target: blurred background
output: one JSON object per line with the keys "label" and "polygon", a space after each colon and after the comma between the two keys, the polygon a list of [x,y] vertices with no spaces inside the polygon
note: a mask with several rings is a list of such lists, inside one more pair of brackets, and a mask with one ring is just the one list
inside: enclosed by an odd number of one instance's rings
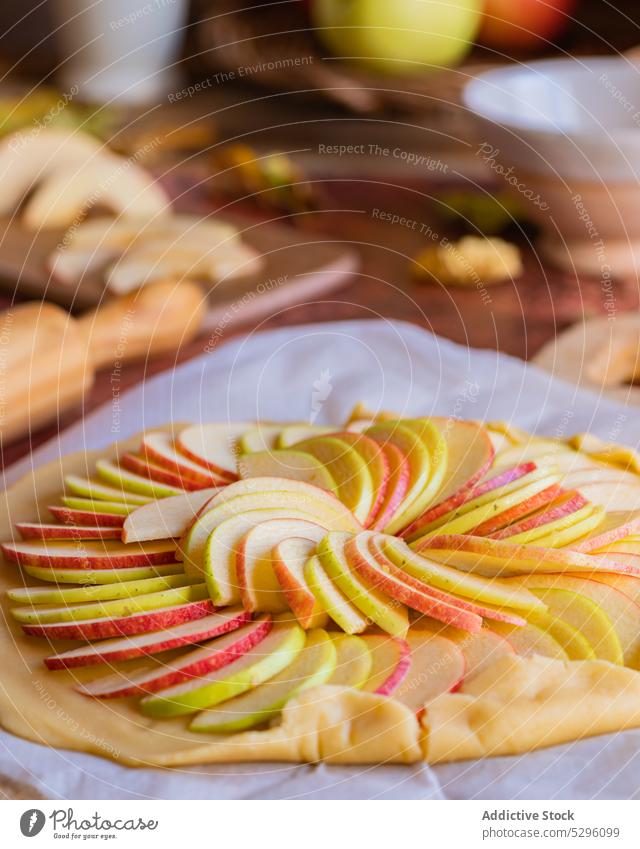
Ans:
{"label": "blurred background", "polygon": [[[1,212],[11,221],[0,246],[4,307],[42,298],[80,317],[163,276],[203,282],[202,258],[167,262],[166,247],[175,236],[164,233],[165,254],[147,253],[125,277],[85,263],[78,251],[61,259],[56,254],[90,235],[82,226],[102,204],[60,213],[61,198],[70,203],[82,179],[58,186],[57,202],[33,194],[36,143],[56,130],[97,139],[101,148],[126,163],[131,179],[151,179],[171,201],[171,215],[199,216],[232,226],[246,252],[216,254],[216,272],[208,275],[197,317],[150,355],[132,357],[118,376],[123,390],[146,375],[209,349],[242,330],[338,318],[381,317],[412,321],[455,341],[530,359],[578,323],[637,313],[636,237],[626,226],[636,215],[637,172],[625,145],[635,146],[640,117],[640,51],[640,6],[633,0],[366,0],[284,0],[250,4],[228,0],[5,1],[0,8],[0,175],[34,171]],[[634,392],[639,333],[634,325],[617,373],[590,377],[610,391]],[[84,410],[112,396],[107,377],[113,352],[108,346],[87,386]],[[53,432],[37,423],[9,449],[9,460]],[[127,179],[114,191],[108,177],[111,215],[126,214]],[[622,165],[610,175],[595,167],[599,156],[611,163],[606,144],[613,144]],[[603,191],[614,205],[601,222]],[[58,425],[78,415],[78,407],[59,416]],[[93,231],[92,257],[104,237]],[[572,166],[584,158],[585,174]],[[146,274],[155,263],[163,274]],[[469,88],[479,78],[485,88]]]}

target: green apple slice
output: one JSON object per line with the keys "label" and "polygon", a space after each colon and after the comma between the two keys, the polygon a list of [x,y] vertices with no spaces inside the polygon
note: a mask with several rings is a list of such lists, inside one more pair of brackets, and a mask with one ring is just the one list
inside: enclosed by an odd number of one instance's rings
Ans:
{"label": "green apple slice", "polygon": [[238,471],[241,478],[245,479],[259,477],[278,477],[301,481],[333,493],[337,493],[337,485],[331,473],[325,464],[312,455],[305,451],[288,449],[242,454],[238,461]]}
{"label": "green apple slice", "polygon": [[582,633],[563,619],[547,612],[528,614],[531,622],[543,630],[547,631],[556,640],[566,653],[570,660],[596,660],[596,654],[592,646]]}
{"label": "green apple slice", "polygon": [[208,708],[229,700],[272,678],[293,661],[303,648],[306,640],[305,631],[294,623],[277,623],[259,644],[223,668],[202,677],[174,686],[141,700],[140,707],[145,715],[158,718],[184,715]]}
{"label": "green apple slice", "polygon": [[350,566],[344,551],[344,546],[352,535],[339,532],[331,532],[322,539],[317,548],[317,556],[329,577],[336,586],[356,608],[384,631],[394,636],[405,636],[408,629],[408,615],[406,606],[394,601],[361,578]]}
{"label": "green apple slice", "polygon": [[337,634],[333,633],[331,637],[336,649],[336,664],[335,669],[327,683],[331,685],[349,687],[357,689],[362,688],[370,676],[373,662],[373,658],[365,641],[356,635]]}
{"label": "green apple slice", "polygon": [[280,432],[277,438],[275,447],[279,449],[286,449],[306,440],[336,432],[334,427],[316,425],[301,423],[286,426]]}
{"label": "green apple slice", "polygon": [[[448,442],[438,426],[434,421],[425,418],[408,420],[405,423],[420,437],[430,456],[431,469],[428,483],[415,500],[405,510],[404,515],[400,517],[403,521],[405,526],[419,517],[429,506],[439,494],[445,484],[450,460],[449,453]],[[448,425],[445,420],[444,427]]]}
{"label": "green apple slice", "polygon": [[44,587],[22,587],[8,590],[7,595],[13,601],[25,604],[37,605],[42,604],[68,604],[99,601],[140,596],[189,585],[196,582],[182,574],[154,577],[141,580],[129,580],[121,583],[92,586],[54,588]]}
{"label": "green apple slice", "polygon": [[506,623],[490,622],[486,625],[493,631],[508,640],[517,654],[523,656],[540,655],[564,661],[568,660],[568,655],[558,642],[546,631],[531,623],[524,626],[514,626]]}
{"label": "green apple slice", "polygon": [[119,618],[146,611],[150,611],[194,601],[199,601],[209,597],[207,586],[204,583],[162,590],[157,592],[129,597],[97,601],[75,606],[71,605],[53,608],[31,607],[14,608],[10,611],[15,620],[22,624],[41,624],[71,622],[104,618]]}
{"label": "green apple slice", "polygon": [[305,646],[290,664],[274,677],[250,691],[199,714],[189,725],[190,731],[214,733],[230,733],[242,731],[259,725],[275,717],[290,699],[305,690],[326,683],[336,669],[336,648],[328,634],[319,628],[308,632]]}
{"label": "green apple slice", "polygon": [[383,445],[389,442],[397,447],[406,458],[410,469],[410,477],[409,486],[401,504],[384,530],[393,534],[398,532],[414,518],[418,516],[420,511],[414,514],[411,508],[428,485],[432,472],[432,459],[429,451],[420,435],[409,426],[399,422],[392,421],[377,424],[367,429],[364,433]]}
{"label": "green apple slice", "polygon": [[331,580],[317,557],[313,556],[307,562],[304,567],[305,578],[320,607],[327,612],[331,619],[347,634],[355,634],[365,631],[369,623],[366,617],[349,600],[337,587]]}
{"label": "green apple slice", "polygon": [[237,443],[237,449],[240,454],[245,454],[262,452],[275,449],[277,441],[282,429],[282,425],[274,425],[262,424],[245,432],[239,439]]}
{"label": "green apple slice", "polygon": [[155,499],[178,495],[185,491],[181,488],[157,482],[129,471],[106,459],[96,461],[96,471],[99,478],[121,491],[140,495]]}
{"label": "green apple slice", "polygon": [[[100,502],[121,502],[128,505],[138,505],[145,504],[152,500],[152,497],[125,491],[121,488],[106,486],[98,481],[87,479],[74,475],[67,475],[64,480],[66,489],[76,496]],[[101,510],[103,505],[98,505]]]}
{"label": "green apple slice", "polygon": [[497,578],[488,579],[481,576],[459,570],[431,560],[425,555],[418,554],[402,541],[390,536],[383,538],[382,547],[384,552],[395,565],[413,577],[437,588],[457,595],[498,606],[502,606],[518,610],[535,610],[544,608],[543,603],[524,587],[515,587],[508,582]]}
{"label": "green apple slice", "polygon": [[123,502],[112,502],[81,498],[82,497],[68,497],[66,496],[61,499],[63,506],[70,509],[99,515],[103,514],[127,516],[130,513],[139,505],[135,504],[127,504]]}
{"label": "green apple slice", "polygon": [[365,522],[371,511],[375,497],[372,478],[367,465],[358,452],[347,442],[335,437],[330,436],[315,438],[299,444],[296,449],[310,454],[323,464],[335,482],[339,498],[361,523]]}
{"label": "green apple slice", "polygon": [[23,564],[22,568],[25,573],[39,580],[57,584],[77,584],[85,586],[99,585],[99,586],[133,582],[161,577],[178,575],[184,578],[184,571],[182,563],[170,563],[150,566],[102,569],[83,569],[36,566]]}
{"label": "green apple slice", "polygon": [[388,446],[382,446],[373,439],[363,434],[352,433],[347,431],[342,431],[334,435],[349,444],[360,456],[367,466],[371,477],[373,488],[373,497],[371,507],[368,515],[363,522],[364,527],[371,527],[377,520],[386,523],[383,509],[388,496],[390,506],[389,515],[392,515],[393,505],[391,501],[396,497],[388,489],[390,484],[395,484],[397,480],[397,473],[393,481],[395,469],[391,470],[391,465],[388,458],[394,453],[397,457],[399,453],[395,446],[391,446],[391,453]]}

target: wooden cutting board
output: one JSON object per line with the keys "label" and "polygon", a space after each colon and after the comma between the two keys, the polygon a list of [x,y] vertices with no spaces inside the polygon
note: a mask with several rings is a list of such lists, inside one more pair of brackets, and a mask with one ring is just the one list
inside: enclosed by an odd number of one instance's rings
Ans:
{"label": "wooden cutting board", "polygon": [[629,312],[588,319],[569,328],[543,347],[533,359],[533,363],[559,378],[623,403],[640,404],[640,312]]}
{"label": "wooden cutting board", "polygon": [[[215,285],[202,283],[209,291],[209,313],[204,327],[214,328],[221,322],[228,324],[253,320],[309,299],[316,298],[342,285],[357,268],[358,261],[356,253],[334,240],[329,240],[279,224],[258,222],[244,216],[225,215],[220,218],[231,223],[242,231],[244,241],[265,256],[265,264],[259,273]],[[0,284],[8,293],[15,293],[20,298],[46,299],[76,312],[95,307],[106,297],[111,297],[98,277],[85,279],[79,291],[49,277],[47,259],[60,243],[64,235],[64,231],[42,231],[36,234],[22,227],[16,219],[0,218]]]}

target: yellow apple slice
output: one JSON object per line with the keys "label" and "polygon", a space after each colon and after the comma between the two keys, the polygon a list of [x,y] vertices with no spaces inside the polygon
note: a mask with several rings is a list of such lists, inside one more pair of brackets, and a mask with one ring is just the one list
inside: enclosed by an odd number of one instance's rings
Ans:
{"label": "yellow apple slice", "polygon": [[[66,496],[61,499],[63,505],[56,508],[60,511],[68,510],[73,511],[84,516],[84,521],[89,521],[88,517],[92,515],[102,517],[106,515],[126,517],[139,504],[101,500],[95,500],[92,498]],[[64,513],[62,518],[64,521]]]}
{"label": "yellow apple slice", "polygon": [[518,655],[528,657],[536,654],[564,661],[568,660],[568,655],[558,642],[546,631],[531,623],[524,626],[514,626],[506,623],[490,622],[486,625],[493,631],[502,636],[511,644]]}
{"label": "yellow apple slice", "polygon": [[286,450],[272,450],[241,455],[238,460],[238,471],[241,478],[281,477],[304,482],[333,493],[337,493],[337,485],[332,475],[324,463],[309,453],[298,450],[288,449]]}
{"label": "yellow apple slice", "polygon": [[275,447],[279,449],[284,449],[292,447],[303,441],[316,437],[325,435],[336,432],[333,427],[301,423],[299,424],[294,424],[283,427],[277,437]]}
{"label": "yellow apple slice", "polygon": [[272,553],[275,546],[290,538],[304,538],[316,544],[325,536],[326,528],[309,520],[286,518],[277,518],[257,524],[245,533],[234,547],[236,574],[243,605],[246,610],[254,612],[281,612],[290,609],[275,572]]}
{"label": "yellow apple slice", "polygon": [[317,600],[318,604],[343,631],[348,634],[357,634],[365,631],[369,623],[367,619],[348,599],[331,580],[317,557],[313,555],[306,563],[304,567],[304,575],[307,583]]}
{"label": "yellow apple slice", "polygon": [[218,487],[199,490],[161,499],[139,507],[131,511],[125,519],[122,530],[122,539],[125,543],[177,538],[181,537],[188,527],[192,523],[200,509],[220,491]]}
{"label": "yellow apple slice", "polygon": [[216,707],[202,712],[190,723],[190,731],[214,733],[229,733],[242,731],[259,725],[275,717],[289,700],[304,690],[326,683],[336,668],[336,648],[328,634],[319,628],[308,632],[305,646],[288,666],[265,683],[242,695],[224,702]]}
{"label": "yellow apple slice", "polygon": [[238,439],[236,447],[239,455],[251,453],[269,451],[277,448],[277,442],[283,426],[275,424],[258,423],[257,426],[248,430]]}
{"label": "yellow apple slice", "polygon": [[336,666],[334,671],[327,683],[333,685],[360,689],[370,677],[373,661],[371,653],[365,641],[358,636],[332,633],[331,637],[336,649]]}
{"label": "yellow apple slice", "polygon": [[183,587],[195,583],[192,579],[187,578],[184,574],[171,575],[154,577],[138,580],[129,580],[111,584],[97,585],[88,585],[77,587],[21,587],[8,590],[7,595],[12,601],[32,605],[70,605],[76,603],[92,602],[123,598],[127,599],[174,588]]}
{"label": "yellow apple slice", "polygon": [[533,625],[547,632],[559,644],[570,660],[596,660],[596,654],[593,648],[583,634],[564,620],[548,612],[529,614]]}
{"label": "yellow apple slice", "polygon": [[324,627],[328,621],[328,616],[315,597],[308,585],[304,575],[304,566],[308,559],[315,553],[317,543],[301,538],[290,537],[273,546],[272,555],[273,569],[289,607],[293,612],[300,625],[306,630],[316,627]]}
{"label": "yellow apple slice", "polygon": [[519,522],[491,535],[494,539],[502,539],[518,544],[527,544],[532,543],[552,532],[563,530],[590,515],[594,509],[592,505],[586,503],[580,494],[576,494],[576,496],[567,498],[563,495],[551,504],[537,511]]}
{"label": "yellow apple slice", "polygon": [[167,576],[184,576],[183,564],[174,562],[160,565],[121,568],[97,569],[71,568],[36,566],[23,564],[22,568],[25,573],[38,580],[58,584],[78,584],[82,586],[100,586],[132,582]]}
{"label": "yellow apple slice", "polygon": [[598,529],[602,524],[605,518],[605,512],[603,507],[599,506],[591,506],[591,511],[587,515],[583,515],[580,520],[560,528],[552,529],[548,529],[548,533],[538,538],[536,542],[537,545],[555,548],[560,548],[566,546],[570,546],[575,542],[581,540],[590,533]]}
{"label": "yellow apple slice", "polygon": [[410,667],[406,676],[392,692],[391,696],[416,712],[420,712],[429,701],[445,693],[455,690],[461,683],[465,676],[466,662],[460,647],[446,637],[436,634],[416,632],[411,631],[407,638],[410,650]]}
{"label": "yellow apple slice", "polygon": [[316,553],[318,558],[332,581],[349,600],[357,608],[376,625],[393,636],[405,636],[408,629],[408,615],[406,606],[394,601],[359,576],[357,572],[351,568],[345,553],[345,545],[352,535],[339,532],[330,532],[319,542]]}
{"label": "yellow apple slice", "polygon": [[303,648],[306,640],[305,632],[296,623],[277,623],[257,645],[220,669],[208,674],[174,686],[142,699],[140,707],[145,715],[158,718],[190,714],[221,703],[238,696],[272,678],[292,662]]}
{"label": "yellow apple slice", "polygon": [[85,499],[109,502],[121,502],[128,505],[139,505],[148,503],[154,498],[126,491],[121,487],[113,487],[107,486],[97,481],[82,478],[76,475],[66,475],[65,480],[65,489],[72,493]]}

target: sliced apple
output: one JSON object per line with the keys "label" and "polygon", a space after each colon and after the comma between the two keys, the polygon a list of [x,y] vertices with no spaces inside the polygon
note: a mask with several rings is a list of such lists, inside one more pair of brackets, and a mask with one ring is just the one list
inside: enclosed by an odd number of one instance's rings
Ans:
{"label": "sliced apple", "polygon": [[401,570],[424,583],[450,593],[483,603],[526,611],[544,608],[544,604],[525,588],[514,587],[511,583],[497,578],[487,579],[481,576],[470,574],[434,561],[413,551],[405,542],[392,537],[387,536],[377,538],[384,554]]}
{"label": "sliced apple", "polygon": [[[438,526],[451,518],[455,518],[460,514],[490,501],[494,494],[505,494],[522,485],[521,479],[537,470],[534,462],[528,462],[506,470],[470,488],[458,490],[454,494],[432,506],[406,528],[402,531],[401,536],[409,540],[413,539],[430,529]],[[546,475],[546,471],[538,474]]]}
{"label": "sliced apple", "polygon": [[526,657],[536,654],[564,661],[568,660],[568,655],[559,643],[546,631],[531,623],[524,626],[515,626],[504,623],[492,622],[487,624],[490,629],[506,639],[510,643],[517,654]]}
{"label": "sliced apple", "polygon": [[93,585],[74,587],[25,587],[13,588],[7,591],[7,596],[12,600],[23,604],[36,605],[43,605],[70,604],[127,598],[159,592],[164,590],[186,586],[194,583],[193,579],[189,579],[183,574],[176,574],[133,581],[128,580],[113,584]]}
{"label": "sliced apple", "polygon": [[299,443],[312,438],[329,434],[334,433],[336,429],[328,426],[300,423],[284,426],[278,435],[274,447],[281,449],[289,448]]}
{"label": "sliced apple", "polygon": [[195,518],[201,508],[219,492],[219,488],[212,488],[189,492],[156,501],[133,510],[127,517],[123,524],[122,538],[125,543],[142,542],[181,537]]}
{"label": "sliced apple", "polygon": [[238,440],[236,448],[239,454],[245,454],[272,450],[276,448],[278,439],[282,429],[281,425],[259,423],[258,426],[246,431]]}
{"label": "sliced apple", "polygon": [[[598,480],[595,470],[591,476],[591,481],[582,485],[571,484],[573,488],[577,489],[587,500],[595,505],[602,506],[607,512],[640,511],[640,486],[622,484],[618,481]],[[565,481],[566,486],[570,484]]]}
{"label": "sliced apple", "polygon": [[388,467],[388,477],[384,494],[371,526],[377,530],[383,530],[389,523],[394,514],[398,511],[404,500],[409,487],[411,474],[408,460],[396,446],[390,443],[379,445]]}
{"label": "sliced apple", "polygon": [[67,524],[16,523],[16,529],[24,540],[34,539],[47,540],[59,540],[120,539],[121,533],[120,527],[116,526],[80,525],[76,526]]}
{"label": "sliced apple", "polygon": [[102,640],[44,658],[45,665],[52,670],[73,668],[124,661],[155,654],[203,642],[233,631],[250,622],[250,614],[236,608],[213,613],[200,619],[173,626],[160,631],[154,631],[129,637]]}
{"label": "sliced apple", "polygon": [[573,523],[589,513],[584,508],[593,508],[576,490],[564,492],[550,504],[536,511],[520,521],[490,535],[493,539],[508,539],[512,542],[529,543],[546,534],[547,530],[552,529],[559,530]]}
{"label": "sliced apple", "polygon": [[546,534],[538,538],[536,542],[537,545],[558,548],[570,546],[601,527],[605,517],[604,507],[598,506],[591,506],[590,512],[585,511],[586,515],[582,515],[578,521],[560,528],[549,528]]}
{"label": "sliced apple", "polygon": [[565,620],[547,611],[533,615],[536,626],[547,632],[562,648],[570,660],[596,660],[596,653],[584,635]]}
{"label": "sliced apple", "polygon": [[244,487],[250,481],[240,481],[227,487],[214,497],[199,514],[180,542],[180,556],[184,558],[186,570],[192,572],[202,571],[208,538],[218,525],[227,518],[254,510],[274,509],[298,511],[291,515],[295,518],[308,518],[332,530],[353,531],[361,527],[355,518],[342,504],[327,493],[324,499],[322,489],[298,482],[267,478],[263,480],[253,479],[251,489]]}
{"label": "sliced apple", "polygon": [[[533,494],[524,498],[506,509],[502,509],[504,504],[499,501],[492,503],[493,508],[498,507],[493,516],[484,520],[478,525],[469,531],[475,535],[483,536],[492,534],[555,502],[562,493],[560,486],[554,483],[540,490],[537,485]],[[448,524],[446,524],[435,533],[447,533]],[[515,495],[521,490],[516,490]],[[528,488],[524,487],[523,491]]]}
{"label": "sliced apple", "polygon": [[350,565],[369,583],[398,602],[448,624],[454,624],[461,629],[471,632],[479,631],[482,626],[482,620],[480,616],[457,605],[457,600],[450,596],[445,601],[442,593],[435,594],[432,590],[416,581],[412,584],[409,576],[403,576],[400,570],[392,570],[392,564],[380,562],[379,558],[370,550],[369,543],[373,533],[365,532],[351,538],[345,545],[345,554]]}
{"label": "sliced apple", "polygon": [[46,508],[60,523],[67,525],[96,526],[103,527],[107,526],[112,527],[121,528],[124,523],[126,514],[119,515],[114,513],[100,513],[89,510],[79,510],[57,505],[51,505]]}
{"label": "sliced apple", "polygon": [[[614,512],[607,514],[596,530],[572,547],[576,550],[586,553],[600,550],[640,533],[640,513],[634,512]],[[640,543],[636,552],[640,554]]]}
{"label": "sliced apple", "polygon": [[237,579],[244,608],[250,611],[271,612],[282,612],[290,609],[275,572],[272,554],[273,548],[289,538],[299,537],[316,543],[320,541],[326,533],[326,528],[309,520],[277,518],[256,525],[246,532],[234,549]]}
{"label": "sliced apple", "polygon": [[[92,501],[116,503],[121,502],[127,505],[139,505],[147,503],[152,500],[152,496],[126,491],[121,487],[115,487],[107,486],[95,480],[85,479],[75,475],[66,475],[65,480],[65,489],[77,496]],[[106,509],[103,504],[99,504],[99,509]]]}
{"label": "sliced apple", "polygon": [[327,683],[333,685],[360,689],[370,677],[373,663],[373,659],[365,640],[358,636],[332,633],[331,637],[336,649],[336,664],[335,669]]}
{"label": "sliced apple", "polygon": [[[104,515],[111,515],[119,517],[123,517],[127,515],[139,505],[136,503],[130,503],[106,501],[95,500],[88,498],[64,496],[61,500],[63,506],[59,509],[66,510],[72,510],[86,515],[92,513],[100,518],[100,523],[104,525],[103,518]],[[149,503],[145,499],[145,503]]]}
{"label": "sliced apple", "polygon": [[155,499],[180,494],[184,489],[153,481],[146,477],[134,473],[108,460],[103,459],[96,462],[96,471],[99,478],[108,484],[122,490],[126,493],[137,493]]}
{"label": "sliced apple", "polygon": [[73,622],[36,625],[23,625],[22,629],[26,635],[41,637],[51,640],[59,639],[90,640],[129,635],[169,628],[180,623],[201,619],[215,611],[211,600],[202,600],[151,611],[146,611],[113,619],[103,618]]}
{"label": "sliced apple", "polygon": [[[588,599],[604,613],[620,644],[625,665],[636,669],[640,668],[640,610],[639,599],[635,600],[624,591],[622,582],[629,583],[638,579],[619,575],[621,583],[616,583],[617,576],[595,575],[586,576],[552,575],[529,576],[518,580],[533,589],[536,585],[543,590],[558,589],[577,594]],[[594,624],[590,622],[588,626],[582,626],[578,628],[593,646],[597,653],[598,645],[588,632],[588,628]],[[569,623],[577,628],[577,621]],[[607,578],[612,578],[614,582],[608,583]]]}
{"label": "sliced apple", "polygon": [[351,567],[346,556],[345,547],[352,535],[341,532],[330,532],[323,537],[317,548],[317,556],[329,577],[335,585],[356,608],[374,624],[393,636],[405,636],[409,626],[406,606],[393,601],[359,576]]}
{"label": "sliced apple", "polygon": [[181,491],[193,491],[202,490],[202,485],[190,479],[182,477],[177,473],[149,461],[146,457],[127,452],[120,459],[122,466],[128,471],[135,474],[140,477],[146,478],[161,485],[167,485],[175,488]]}
{"label": "sliced apple", "polygon": [[316,543],[304,538],[289,537],[276,544],[272,551],[272,561],[273,569],[287,603],[301,626],[306,630],[316,627],[323,627],[328,619],[326,612],[318,603],[307,583],[304,574],[304,564],[315,553]]}
{"label": "sliced apple", "polygon": [[294,623],[277,623],[259,644],[225,666],[209,674],[171,687],[156,694],[145,697],[140,705],[143,714],[154,717],[165,717],[189,714],[234,698],[275,676],[295,659],[304,646],[306,639],[304,630]]}
{"label": "sliced apple", "polygon": [[409,671],[411,664],[410,648],[407,640],[383,635],[368,635],[360,637],[365,641],[372,658],[372,666],[370,676],[363,686],[365,691],[387,696],[392,695],[405,679]]}
{"label": "sliced apple", "polygon": [[163,431],[145,433],[142,439],[140,451],[150,462],[155,463],[170,470],[184,478],[188,478],[203,487],[210,487],[224,485],[225,481],[205,467],[181,454],[176,450],[173,438],[170,434]]}
{"label": "sliced apple", "polygon": [[215,474],[231,480],[237,479],[237,460],[239,452],[237,446],[238,441],[247,430],[253,426],[249,423],[209,423],[205,424],[192,425],[182,430],[177,437],[176,444],[180,452],[197,463],[209,469]]}
{"label": "sliced apple", "polygon": [[[218,605],[235,604],[242,602],[243,591],[254,602],[257,589],[251,571],[256,562],[249,563],[249,573],[238,575],[238,551],[246,534],[253,528],[263,523],[275,520],[298,521],[313,524],[313,516],[300,510],[289,508],[272,508],[247,510],[222,519],[211,532],[205,544],[202,572],[209,588],[210,595]],[[274,594],[269,600],[274,606],[285,601],[274,574],[270,574],[267,579],[271,582],[267,588],[274,588]],[[197,574],[201,570],[194,569],[190,560],[186,564],[188,574]],[[260,594],[260,601],[264,602],[264,594]],[[249,576],[253,581],[247,584]],[[244,570],[244,562],[239,567]]]}
{"label": "sliced apple", "polygon": [[505,577],[533,573],[549,573],[569,571],[588,572],[602,571],[640,574],[640,567],[615,554],[610,556],[584,554],[567,549],[544,548],[539,546],[515,544],[483,537],[460,535],[426,537],[420,544],[412,543],[415,550],[433,560],[453,566],[458,569],[490,577],[501,576]]}
{"label": "sliced apple", "polygon": [[367,618],[348,599],[331,580],[317,557],[313,555],[304,565],[304,576],[307,584],[316,598],[319,607],[327,612],[331,619],[347,634],[357,634],[365,631],[369,623]]}
{"label": "sliced apple", "polygon": [[552,465],[566,473],[581,468],[590,467],[592,463],[587,456],[571,448],[561,441],[538,438],[527,434],[526,440],[499,453],[495,456],[494,466],[499,469],[517,465],[527,461],[535,461],[537,465]]}
{"label": "sliced apple", "polygon": [[108,600],[100,600],[88,603],[58,607],[28,606],[11,609],[12,617],[21,624],[49,624],[101,619],[115,619],[141,612],[158,610],[208,598],[206,584],[195,584],[165,589],[157,592]]}
{"label": "sliced apple", "polygon": [[326,683],[336,668],[336,648],[328,634],[319,628],[307,633],[306,644],[289,665],[265,683],[239,696],[200,713],[189,725],[190,731],[214,733],[229,733],[242,731],[254,727],[274,718],[289,700],[304,690]]}
{"label": "sliced apple", "polygon": [[466,667],[465,657],[459,647],[449,639],[440,635],[411,632],[407,639],[410,649],[410,667],[404,679],[393,691],[393,697],[416,712],[420,712],[428,702],[442,694],[455,690],[465,677]]}
{"label": "sliced apple", "polygon": [[465,664],[465,679],[468,679],[480,673],[503,655],[515,653],[514,647],[506,638],[488,627],[484,627],[480,632],[471,635],[452,628],[446,628],[438,632],[438,636],[444,637],[456,645],[463,656]]}
{"label": "sliced apple", "polygon": [[366,462],[356,449],[347,442],[332,435],[309,440],[298,445],[296,449],[310,454],[322,463],[329,472],[337,487],[338,498],[356,517],[361,523],[365,523],[370,515],[375,499],[372,477]]}
{"label": "sliced apple", "polygon": [[168,542],[160,542],[125,545],[119,542],[107,541],[88,541],[74,544],[67,541],[37,541],[6,543],[0,547],[7,558],[23,565],[81,569],[105,569],[146,566],[170,563],[175,560],[175,544]]}
{"label": "sliced apple", "polygon": [[238,461],[238,471],[241,478],[246,479],[260,477],[277,477],[300,481],[337,494],[337,485],[332,475],[323,462],[307,452],[293,449],[285,450],[272,450],[241,455]]}
{"label": "sliced apple", "polygon": [[116,698],[155,692],[184,682],[188,682],[221,669],[232,663],[262,642],[273,628],[269,617],[265,617],[234,629],[194,650],[169,661],[157,661],[144,667],[103,677],[75,688],[84,695],[96,698]]}
{"label": "sliced apple", "polygon": [[124,582],[152,579],[160,577],[179,575],[184,578],[184,570],[181,563],[169,563],[163,565],[102,569],[87,569],[33,566],[23,564],[22,568],[25,573],[36,579],[57,584],[79,584],[83,586],[117,584]]}

